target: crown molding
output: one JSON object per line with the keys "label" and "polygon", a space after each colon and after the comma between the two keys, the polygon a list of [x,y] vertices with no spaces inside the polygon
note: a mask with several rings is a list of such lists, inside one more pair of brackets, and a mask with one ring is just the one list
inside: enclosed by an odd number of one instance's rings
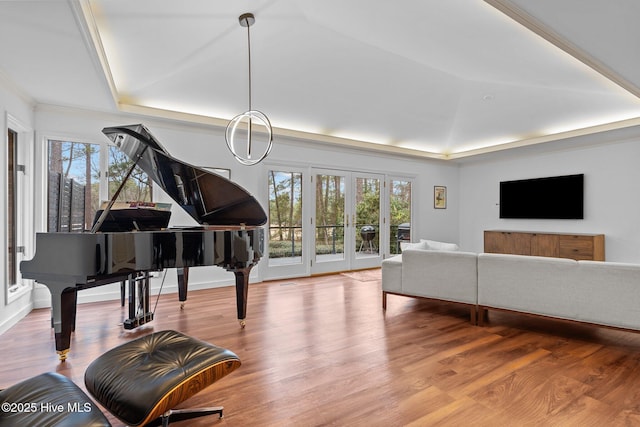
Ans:
{"label": "crown molding", "polygon": [[592,56],[582,49],[569,41],[551,28],[508,0],[483,0],[487,3],[517,22],[575,58],[635,96],[640,98],[640,88],[636,85],[599,60]]}
{"label": "crown molding", "polygon": [[568,139],[627,128],[640,126],[640,117],[609,123],[578,129],[568,131],[515,141],[507,143],[491,146],[484,148],[466,151],[449,155],[447,159],[453,160],[484,154],[511,149],[541,144],[549,142],[559,141]]}
{"label": "crown molding", "polygon": [[[401,147],[370,142],[322,134],[290,129],[274,127],[273,132],[274,136],[278,136],[307,141],[316,142],[321,142],[330,144],[402,155],[406,156],[445,160],[448,156],[444,154],[428,152]],[[225,129],[230,120],[225,119],[145,106],[122,102],[118,102],[117,106],[120,111],[134,114],[143,115],[206,125]]]}

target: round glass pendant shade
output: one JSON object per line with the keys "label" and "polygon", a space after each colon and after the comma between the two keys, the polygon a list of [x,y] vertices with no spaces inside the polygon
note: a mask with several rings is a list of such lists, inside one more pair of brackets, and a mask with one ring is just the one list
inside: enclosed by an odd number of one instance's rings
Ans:
{"label": "round glass pendant shade", "polygon": [[265,114],[257,110],[249,110],[234,117],[227,125],[225,135],[226,144],[236,160],[245,165],[254,165],[265,159],[272,149],[272,128],[269,120]]}

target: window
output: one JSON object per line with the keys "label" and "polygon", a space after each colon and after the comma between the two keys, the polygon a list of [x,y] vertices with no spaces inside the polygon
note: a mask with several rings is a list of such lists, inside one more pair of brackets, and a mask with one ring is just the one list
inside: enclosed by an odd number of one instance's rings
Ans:
{"label": "window", "polygon": [[[131,164],[129,158],[114,145],[55,140],[49,140],[48,153],[48,231],[73,232],[80,232],[91,229],[96,213],[104,202],[110,199],[122,182]],[[152,188],[150,178],[137,167],[128,179],[117,201],[151,201]],[[107,157],[108,174],[104,172],[101,161],[102,157]]]}
{"label": "window", "polygon": [[50,140],[49,145],[48,172],[48,231],[82,231],[90,228],[93,217],[99,204],[99,173],[100,145],[75,142]]}
{"label": "window", "polygon": [[6,114],[7,125],[6,144],[5,152],[6,160],[4,172],[5,239],[5,303],[10,304],[31,289],[31,282],[22,280],[19,269],[20,262],[26,257],[30,257],[34,233],[34,219],[33,198],[33,169],[28,166],[33,164],[33,130],[9,114]]}
{"label": "window", "polygon": [[7,166],[7,271],[6,278],[10,291],[17,283],[17,255],[18,251],[17,244],[17,228],[16,219],[18,215],[17,210],[17,143],[18,135],[14,130],[8,129]]}

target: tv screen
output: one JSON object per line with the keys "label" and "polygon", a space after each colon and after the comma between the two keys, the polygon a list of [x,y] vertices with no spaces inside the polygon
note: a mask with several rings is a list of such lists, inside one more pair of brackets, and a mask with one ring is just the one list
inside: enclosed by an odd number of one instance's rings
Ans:
{"label": "tv screen", "polygon": [[583,207],[584,193],[583,187],[584,179],[583,174],[570,175],[500,182],[500,218],[531,219],[584,219]]}

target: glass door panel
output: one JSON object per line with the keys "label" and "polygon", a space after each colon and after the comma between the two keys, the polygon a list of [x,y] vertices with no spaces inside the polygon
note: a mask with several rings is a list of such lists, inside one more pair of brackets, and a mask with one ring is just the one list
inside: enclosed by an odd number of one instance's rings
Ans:
{"label": "glass door panel", "polygon": [[353,225],[351,232],[351,238],[353,242],[353,248],[351,268],[355,269],[379,266],[381,259],[381,252],[380,248],[381,236],[386,233],[382,225],[382,197],[381,186],[384,181],[383,176],[375,175],[354,174],[352,182],[353,202],[351,206]]}
{"label": "glass door panel", "polygon": [[356,257],[378,256],[379,251],[380,225],[380,179],[373,178],[355,177],[355,231],[354,235],[355,239]]}
{"label": "glass door panel", "polygon": [[345,243],[345,233],[348,226],[345,208],[346,185],[347,179],[346,174],[337,174],[333,171],[329,173],[314,173],[315,193],[315,260],[312,270],[316,272],[338,271],[347,269]]}
{"label": "glass door panel", "polygon": [[280,168],[276,166],[267,170],[268,213],[269,215],[265,259],[260,263],[261,273],[265,279],[276,279],[309,275],[312,233],[307,227],[310,222],[310,207],[307,201],[312,199],[312,195],[308,194],[311,186],[302,184],[309,181],[308,169],[300,168]]}
{"label": "glass door panel", "polygon": [[411,230],[412,182],[407,179],[391,179],[389,182],[389,223],[390,229],[389,254],[393,255],[401,253],[401,242],[411,242]]}
{"label": "glass door panel", "polygon": [[299,264],[303,263],[302,218],[302,173],[270,170],[269,175],[269,249],[268,255],[269,266]]}

